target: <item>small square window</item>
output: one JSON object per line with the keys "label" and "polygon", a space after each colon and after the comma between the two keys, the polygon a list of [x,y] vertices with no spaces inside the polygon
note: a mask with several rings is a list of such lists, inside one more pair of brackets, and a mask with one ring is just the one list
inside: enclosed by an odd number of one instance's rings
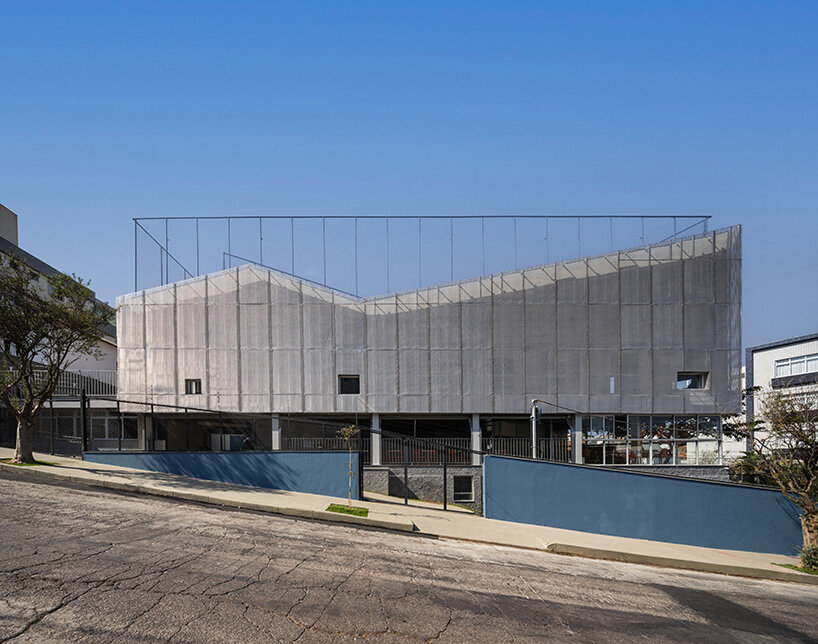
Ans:
{"label": "small square window", "polygon": [[360,394],[360,377],[357,375],[338,375],[338,394]]}
{"label": "small square window", "polygon": [[201,379],[185,379],[185,394],[202,394]]}
{"label": "small square window", "polygon": [[454,489],[453,500],[456,502],[474,502],[473,477],[469,476],[453,476]]}
{"label": "small square window", "polygon": [[705,389],[707,385],[707,372],[681,372],[677,374],[677,379],[676,388],[680,390],[697,389]]}

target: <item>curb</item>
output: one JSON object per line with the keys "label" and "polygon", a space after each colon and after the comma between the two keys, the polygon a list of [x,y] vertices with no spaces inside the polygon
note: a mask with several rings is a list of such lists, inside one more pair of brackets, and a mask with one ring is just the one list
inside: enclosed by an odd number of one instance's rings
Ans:
{"label": "curb", "polygon": [[216,498],[202,493],[166,490],[149,486],[110,480],[89,479],[85,477],[39,469],[35,466],[22,468],[18,466],[0,463],[0,471],[21,472],[36,477],[61,480],[77,484],[112,489],[168,498],[193,501],[209,505],[251,510],[299,518],[305,518],[331,522],[351,524],[403,532],[413,532],[417,529],[413,522],[356,516],[322,510],[304,509],[238,500]]}
{"label": "curb", "polygon": [[566,544],[552,543],[547,546],[546,550],[551,553],[565,555],[607,560],[669,568],[770,580],[792,582],[805,584],[818,585],[818,576],[783,569],[780,571],[729,565],[722,565],[690,560],[683,560],[665,557],[615,551]]}

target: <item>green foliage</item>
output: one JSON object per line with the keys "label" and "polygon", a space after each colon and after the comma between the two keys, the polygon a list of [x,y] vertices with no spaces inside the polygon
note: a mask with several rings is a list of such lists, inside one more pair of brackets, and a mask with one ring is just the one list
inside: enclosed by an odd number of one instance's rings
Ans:
{"label": "green foliage", "polygon": [[327,511],[348,514],[363,517],[368,517],[369,510],[366,508],[351,506],[346,506],[338,504],[331,504],[327,509]]}
{"label": "green foliage", "polygon": [[766,468],[763,460],[754,452],[745,452],[740,458],[735,460],[730,466],[730,477],[732,481],[736,481],[753,485],[766,486],[776,486],[776,481]]}
{"label": "green foliage", "polygon": [[814,547],[804,548],[801,553],[801,561],[802,567],[808,570],[813,571],[818,575],[818,546]]}

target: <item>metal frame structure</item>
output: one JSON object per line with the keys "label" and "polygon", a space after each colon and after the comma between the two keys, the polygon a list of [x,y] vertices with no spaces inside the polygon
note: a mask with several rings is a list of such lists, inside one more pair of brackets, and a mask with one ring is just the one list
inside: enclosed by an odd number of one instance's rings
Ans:
{"label": "metal frame structure", "polygon": [[[354,253],[355,295],[359,295],[359,263],[358,222],[364,220],[379,220],[385,223],[385,240],[387,293],[390,289],[390,261],[389,222],[395,220],[416,221],[418,231],[418,288],[422,287],[423,246],[422,235],[423,221],[448,221],[450,233],[450,281],[455,281],[454,220],[480,221],[481,231],[481,275],[486,274],[486,234],[485,225],[487,220],[506,220],[512,225],[514,244],[514,266],[508,266],[509,270],[519,270],[517,225],[520,220],[538,220],[544,222],[546,231],[545,242],[546,264],[550,261],[550,241],[549,224],[551,220],[577,220],[577,257],[582,257],[582,239],[581,222],[585,220],[608,221],[611,241],[609,250],[614,250],[614,220],[637,220],[641,222],[640,244],[645,246],[645,221],[661,220],[673,223],[673,234],[655,242],[669,241],[700,227],[702,232],[707,233],[710,215],[561,215],[500,214],[496,215],[337,215],[303,216],[247,215],[144,217],[134,218],[134,291],[139,290],[139,230],[143,232],[159,249],[160,277],[160,285],[169,283],[170,262],[174,263],[182,272],[185,279],[201,275],[199,225],[203,221],[226,221],[226,251],[222,252],[223,268],[231,268],[233,259],[264,265],[263,241],[265,221],[290,222],[290,274],[295,276],[295,221],[321,221],[322,279],[321,284],[327,287],[327,221],[340,220],[354,222]],[[187,267],[170,252],[170,238],[169,225],[170,221],[190,221],[195,223],[195,271]],[[232,225],[234,221],[258,221],[258,260],[235,256],[233,252]],[[164,244],[146,228],[147,222],[164,222]],[[275,267],[279,271],[286,272],[283,267]]]}

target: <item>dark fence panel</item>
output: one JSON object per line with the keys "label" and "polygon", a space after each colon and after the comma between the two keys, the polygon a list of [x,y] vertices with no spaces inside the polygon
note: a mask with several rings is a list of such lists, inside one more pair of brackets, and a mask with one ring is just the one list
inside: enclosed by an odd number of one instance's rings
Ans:
{"label": "dark fence panel", "polygon": [[603,534],[717,548],[795,555],[802,543],[798,508],[776,490],[724,483],[684,479],[588,466],[543,462],[487,455],[484,459],[484,515],[490,518]]}

